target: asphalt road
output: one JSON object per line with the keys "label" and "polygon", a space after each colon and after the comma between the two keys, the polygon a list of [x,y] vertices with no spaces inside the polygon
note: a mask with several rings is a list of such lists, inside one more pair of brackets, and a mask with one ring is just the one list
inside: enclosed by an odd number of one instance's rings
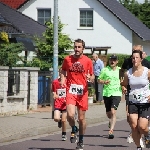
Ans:
{"label": "asphalt road", "polygon": [[[115,137],[114,139],[107,139],[108,129],[108,122],[107,122],[100,124],[90,125],[92,126],[87,127],[86,134],[84,138],[84,146],[85,144],[84,150],[136,150],[136,146],[132,143],[130,144],[126,142],[126,139],[129,133],[130,129],[129,125],[127,124],[126,120],[120,120],[122,121],[117,121],[114,133]],[[0,150],[71,150],[75,149],[76,145],[77,144],[74,144],[70,143],[69,137],[70,135],[70,131],[68,130],[67,134],[68,140],[66,141],[61,141],[61,133],[59,132],[49,135],[45,135],[38,137],[34,137],[26,139],[10,142],[1,144],[0,146]],[[144,150],[149,150],[145,148]]]}

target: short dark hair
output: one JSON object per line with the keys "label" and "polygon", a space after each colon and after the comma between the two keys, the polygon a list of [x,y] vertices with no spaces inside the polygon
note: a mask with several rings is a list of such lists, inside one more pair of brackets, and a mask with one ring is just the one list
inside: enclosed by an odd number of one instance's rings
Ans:
{"label": "short dark hair", "polygon": [[139,54],[141,59],[142,59],[142,54],[144,53],[140,50],[134,50],[132,53],[132,57],[134,53],[138,53]]}
{"label": "short dark hair", "polygon": [[85,42],[81,39],[76,39],[74,42],[75,45],[75,42],[80,43],[82,43],[83,48],[85,48]]}

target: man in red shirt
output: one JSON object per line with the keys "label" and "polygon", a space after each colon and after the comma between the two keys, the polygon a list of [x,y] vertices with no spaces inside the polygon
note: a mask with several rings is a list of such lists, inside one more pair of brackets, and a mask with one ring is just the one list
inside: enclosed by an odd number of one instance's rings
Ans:
{"label": "man in red shirt", "polygon": [[[67,118],[66,105],[66,88],[65,86],[61,86],[60,82],[60,78],[57,79],[52,82],[52,88],[54,103],[54,121],[57,122],[58,122],[58,127],[61,128],[62,126],[62,141],[66,141],[67,138],[66,133],[66,122]],[[61,67],[59,70],[59,77],[61,73]],[[60,114],[60,113],[62,113],[61,117]]]}
{"label": "man in red shirt", "polygon": [[85,114],[86,110],[88,110],[88,86],[87,81],[91,81],[92,82],[94,81],[93,68],[93,64],[91,60],[87,56],[83,55],[83,51],[85,47],[85,42],[80,39],[76,39],[74,43],[74,55],[68,56],[64,59],[64,61],[62,65],[61,84],[62,85],[64,85],[66,79],[67,79],[66,88],[66,96],[67,114],[67,118],[69,123],[72,128],[71,136],[70,139],[71,143],[76,143],[77,141],[77,135],[78,129],[75,125],[74,114],[75,116],[75,107],[77,106],[78,113],[79,127],[79,141],[77,145],[76,149],[81,150],[82,150],[84,146],[83,143],[83,136],[85,132],[86,127]]}

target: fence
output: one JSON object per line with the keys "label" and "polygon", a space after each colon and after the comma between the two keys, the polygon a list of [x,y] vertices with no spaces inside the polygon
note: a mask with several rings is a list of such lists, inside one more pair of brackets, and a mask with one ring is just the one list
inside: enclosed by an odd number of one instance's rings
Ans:
{"label": "fence", "polygon": [[43,106],[50,105],[51,105],[52,101],[52,94],[51,90],[52,76],[52,72],[50,71],[39,71],[38,74],[38,104]]}
{"label": "fence", "polygon": [[20,91],[20,70],[14,70],[10,69],[12,70],[8,70],[8,89],[7,96],[17,95]]}

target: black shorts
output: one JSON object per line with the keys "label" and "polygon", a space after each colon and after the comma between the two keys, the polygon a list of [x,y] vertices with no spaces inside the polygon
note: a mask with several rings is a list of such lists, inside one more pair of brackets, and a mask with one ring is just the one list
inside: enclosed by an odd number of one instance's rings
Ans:
{"label": "black shorts", "polygon": [[116,111],[118,107],[121,100],[121,96],[111,96],[109,97],[103,96],[105,106],[106,110],[106,112],[112,111],[111,110],[111,108],[114,108]]}
{"label": "black shorts", "polygon": [[66,109],[62,110],[58,108],[54,108],[54,110],[59,110],[61,113],[66,112]]}
{"label": "black shorts", "polygon": [[129,103],[128,110],[129,114],[138,114],[138,118],[143,117],[141,118],[145,118],[149,120],[150,120],[150,103],[138,104],[130,102]]}

